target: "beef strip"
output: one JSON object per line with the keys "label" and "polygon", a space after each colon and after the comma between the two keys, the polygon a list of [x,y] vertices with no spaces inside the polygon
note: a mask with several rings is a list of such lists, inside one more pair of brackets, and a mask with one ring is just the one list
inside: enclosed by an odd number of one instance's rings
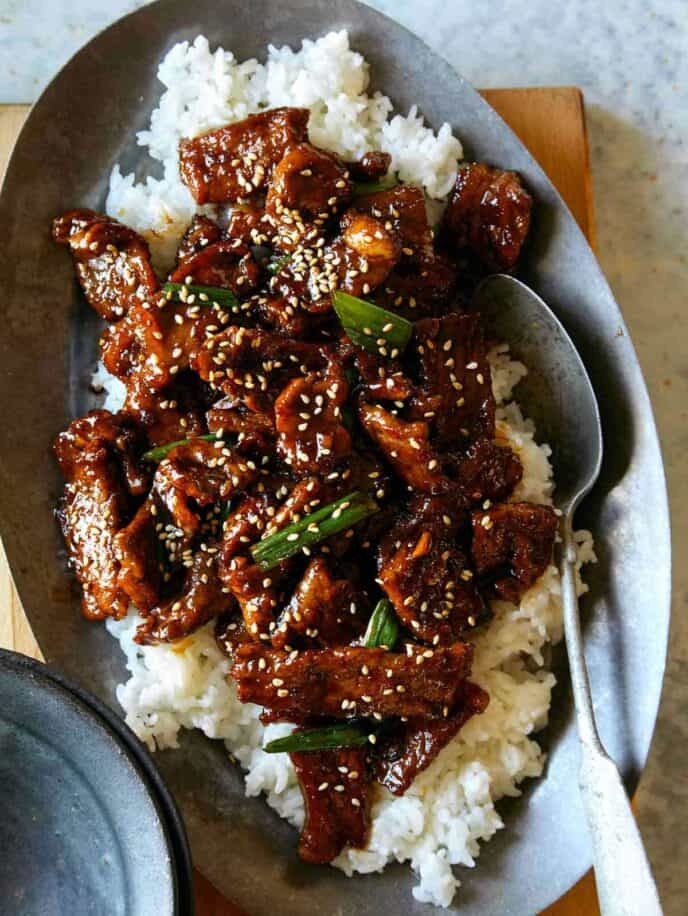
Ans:
{"label": "beef strip", "polygon": [[391,164],[391,154],[380,151],[368,151],[359,160],[346,163],[352,179],[362,182],[369,181],[376,181],[386,175]]}
{"label": "beef strip", "polygon": [[[484,619],[485,607],[473,580],[469,559],[454,535],[465,515],[465,510],[450,510],[446,504],[452,501],[433,498],[412,505],[408,516],[400,520],[381,542],[379,581],[392,602],[401,621],[416,637],[432,644],[451,642]],[[461,499],[455,499],[460,508]]]}
{"label": "beef strip", "polygon": [[257,645],[248,645],[237,650],[231,675],[237,681],[240,702],[254,702],[288,718],[306,709],[314,716],[327,716],[340,719],[372,716],[406,716],[445,717],[449,715],[461,690],[461,683],[470,673],[472,649],[469,644],[458,642],[450,646],[433,649],[409,644],[406,653],[393,653],[385,650],[351,646],[331,649],[303,650],[295,655]]}
{"label": "beef strip", "polygon": [[222,562],[220,566],[220,574],[224,584],[237,601],[241,609],[246,630],[254,640],[268,641],[275,626],[275,613],[278,606],[278,591],[273,583],[277,573],[273,571],[267,573],[245,556],[241,555]]}
{"label": "beef strip", "polygon": [[377,744],[374,759],[374,774],[377,780],[395,795],[400,796],[406,792],[418,774],[427,768],[435,759],[441,750],[454,738],[469,719],[485,710],[489,701],[489,695],[475,684],[464,682],[463,692],[456,709],[451,716],[441,719],[424,719],[412,718],[405,722],[396,723],[382,735]]}
{"label": "beef strip", "polygon": [[224,613],[217,618],[214,633],[216,642],[221,651],[230,658],[233,658],[234,654],[239,646],[253,642],[253,637],[248,634],[243,618],[240,613],[230,611]]}
{"label": "beef strip", "polygon": [[453,248],[459,252],[468,251],[477,256],[488,271],[511,271],[516,265],[530,225],[532,198],[522,185],[520,178],[516,173],[493,168],[483,163],[471,163],[460,167],[444,218],[444,234]]}
{"label": "beef strip", "polygon": [[[144,304],[132,306],[125,318],[108,328],[101,338],[102,359],[107,369],[126,384],[129,402],[142,410],[153,394],[178,383],[182,375],[189,367],[213,330],[227,323],[230,316],[216,304],[198,305],[167,301],[163,296],[154,307]],[[198,380],[187,376],[185,386],[181,386],[180,395],[188,386],[198,390]],[[172,395],[160,399],[170,401]]]}
{"label": "beef strip", "polygon": [[226,515],[222,528],[222,555],[225,563],[238,554],[246,551],[249,546],[259,540],[269,527],[281,508],[274,487],[263,487],[262,480],[252,493],[243,497]]}
{"label": "beef strip", "polygon": [[424,422],[407,423],[378,405],[372,405],[364,402],[360,404],[358,413],[361,424],[379,447],[397,474],[406,482],[410,489],[428,493],[439,492],[447,488],[448,481],[441,469],[440,462],[429,442],[428,424]]}
{"label": "beef strip", "polygon": [[253,204],[234,205],[231,212],[226,231],[226,236],[231,239],[237,239],[247,245],[263,246],[272,244],[276,231],[272,220],[263,207]]}
{"label": "beef strip", "polygon": [[365,748],[344,748],[335,750],[291,753],[290,757],[294,766],[304,801],[306,812],[298,849],[301,859],[310,863],[327,863],[336,857],[345,846],[363,847],[367,839],[370,821],[369,806],[370,779],[367,765]]}
{"label": "beef strip", "polygon": [[238,296],[247,295],[257,286],[260,278],[260,269],[248,246],[238,239],[225,239],[207,245],[194,253],[179,259],[177,266],[170,276],[170,282],[187,283],[229,289]]}
{"label": "beef strip", "polygon": [[289,147],[306,139],[309,113],[307,109],[291,108],[278,108],[248,116],[244,121],[236,122],[192,139],[182,139],[179,146],[180,172],[182,180],[189,188],[197,203],[237,201],[265,187],[276,165],[283,157]]}
{"label": "beef strip", "polygon": [[164,572],[163,553],[164,548],[159,538],[159,532],[156,528],[161,519],[156,498],[148,498],[139,508],[131,521],[115,535],[113,542],[114,552],[120,566],[117,578],[117,585],[141,611],[147,611],[154,607],[161,599]]}
{"label": "beef strip", "polygon": [[219,225],[209,217],[204,215],[195,215],[183,236],[178,249],[175,267],[177,267],[201,251],[206,247],[221,240],[223,233]]}
{"label": "beef strip", "polygon": [[356,209],[382,221],[386,228],[394,230],[400,240],[404,259],[412,260],[422,254],[432,253],[433,234],[428,221],[424,194],[421,188],[411,185],[398,185],[392,189],[363,196],[356,198]]}
{"label": "beef strip", "polygon": [[317,329],[317,316],[313,316],[301,306],[298,296],[294,298],[289,290],[286,295],[279,293],[272,295],[257,294],[250,300],[251,310],[261,323],[287,337],[293,339],[298,339],[308,337]]}
{"label": "beef strip", "polygon": [[215,617],[229,610],[234,604],[234,599],[228,592],[218,575],[216,554],[200,551],[193,556],[191,565],[187,568],[181,592],[164,604],[156,607],[146,614],[136,633],[135,642],[142,644],[148,644],[174,641],[188,635]]}
{"label": "beef strip", "polygon": [[421,249],[411,258],[406,258],[392,269],[381,286],[375,291],[374,300],[376,304],[410,320],[417,320],[422,317],[437,315],[448,310],[448,305],[453,296],[456,287],[457,271],[452,261],[447,257],[434,251],[428,252]]}
{"label": "beef strip", "polygon": [[121,618],[127,614],[128,599],[118,583],[120,566],[115,549],[115,535],[126,523],[131,511],[130,493],[139,493],[144,486],[144,478],[136,469],[131,455],[132,431],[126,419],[105,411],[94,411],[69,425],[68,429],[57,437],[54,450],[62,472],[67,482],[58,515],[67,546],[72,566],[82,587],[82,607],[84,615],[90,619]]}
{"label": "beef strip", "polygon": [[149,441],[153,444],[168,442],[205,432],[205,414],[210,389],[189,367],[215,328],[221,327],[229,321],[229,315],[216,304],[196,305],[190,303],[168,302],[163,296],[154,307],[143,304],[132,306],[125,318],[108,328],[101,339],[102,357],[106,368],[126,385],[125,411],[145,430]]}
{"label": "beef strip", "polygon": [[271,449],[276,433],[273,418],[269,415],[250,411],[231,397],[219,399],[206,414],[206,420],[209,431],[237,434],[238,440],[237,444],[249,450],[258,452],[264,455]]}
{"label": "beef strip", "polygon": [[311,229],[291,215],[288,229],[293,235],[292,254],[270,283],[271,292],[283,298],[294,310],[304,309],[311,315],[324,316],[332,311],[331,295],[337,288],[356,296],[367,295],[382,282],[397,262],[400,255],[400,242],[394,228],[386,228],[383,222],[355,209],[348,209],[340,221],[341,233],[329,242],[318,224]]}
{"label": "beef strip", "polygon": [[347,645],[365,630],[367,619],[366,609],[359,600],[355,600],[355,591],[349,579],[334,579],[325,560],[319,556],[310,562],[295,590],[289,603],[282,611],[272,634],[272,644],[279,649],[302,647]]}
{"label": "beef strip", "polygon": [[487,359],[479,314],[450,314],[440,318],[428,318],[418,321],[415,326],[416,348],[420,358],[422,381],[420,389],[414,400],[412,416],[418,418],[431,416],[431,428],[439,443],[453,446],[458,442],[483,437],[494,438],[495,426],[495,402],[492,392],[490,367]]}
{"label": "beef strip", "polygon": [[292,145],[274,169],[266,197],[266,210],[277,230],[276,245],[283,251],[292,252],[304,242],[314,242],[320,234],[320,228],[329,217],[343,208],[350,201],[352,188],[347,168],[336,155],[318,149],[306,142]]}
{"label": "beef strip", "polygon": [[122,412],[115,413],[102,409],[95,409],[71,423],[66,431],[58,436],[54,446],[60,467],[65,477],[69,478],[79,471],[77,465],[81,457],[83,449],[92,446],[98,446],[107,449],[119,466],[127,492],[132,496],[137,497],[146,493],[150,485],[150,476],[148,471],[138,458],[143,450],[143,443],[140,432],[130,418]]}
{"label": "beef strip", "polygon": [[481,503],[486,500],[497,501],[507,499],[523,476],[523,467],[517,455],[507,446],[498,445],[488,438],[481,438],[470,444],[464,452],[447,456],[446,465],[451,476],[459,485],[467,500],[473,503]]}
{"label": "beef strip", "polygon": [[207,433],[205,421],[205,399],[201,390],[197,376],[185,372],[173,378],[175,380],[160,390],[150,389],[144,384],[142,375],[135,374],[128,380],[123,412],[132,418],[145,432],[146,438],[150,446],[162,445]]}
{"label": "beef strip", "polygon": [[338,273],[340,280],[339,288],[355,296],[366,296],[383,283],[401,256],[401,242],[397,232],[385,226],[384,222],[356,209],[348,209],[340,221],[341,235],[341,244],[335,243],[330,251],[339,259]]}
{"label": "beef strip", "polygon": [[158,282],[151,265],[148,245],[138,233],[105,215],[86,209],[75,209],[53,220],[52,233],[56,242],[70,246],[77,274],[88,302],[97,313],[109,321],[116,321],[127,313],[128,309],[134,304],[153,300],[158,290]]}
{"label": "beef strip", "polygon": [[169,375],[164,373],[165,351],[161,342],[162,332],[157,310],[150,309],[147,304],[136,304],[131,306],[126,317],[106,329],[100,340],[101,353],[104,365],[109,372],[124,382],[137,371],[143,376],[142,382],[146,387],[160,388],[169,381]]}
{"label": "beef strip", "polygon": [[360,375],[367,399],[374,400],[404,401],[410,397],[413,392],[413,383],[404,373],[401,363],[397,360],[385,358],[359,347],[353,347],[353,354],[356,367]]}
{"label": "beef strip", "polygon": [[255,412],[271,415],[275,398],[290,378],[324,368],[327,362],[327,351],[318,344],[289,340],[279,334],[258,329],[232,326],[208,339],[195,361],[195,367],[203,379]]}
{"label": "beef strip", "polygon": [[497,597],[517,603],[522,595],[544,572],[551,560],[558,522],[555,512],[550,506],[520,502],[498,504],[487,509],[474,511],[471,517],[473,536],[471,551],[476,571]]}
{"label": "beef strip", "polygon": [[275,402],[275,424],[278,435],[277,452],[296,474],[312,472],[327,473],[343,458],[351,453],[351,437],[343,422],[341,409],[348,396],[348,383],[341,367],[336,361],[331,360],[324,375],[311,374],[290,381]]}
{"label": "beef strip", "polygon": [[227,500],[236,493],[246,490],[258,475],[254,464],[231,451],[223,442],[194,439],[188,443],[177,446],[159,463],[154,480],[155,491],[169,512],[175,524],[186,536],[198,533],[201,527],[201,518],[197,508]]}

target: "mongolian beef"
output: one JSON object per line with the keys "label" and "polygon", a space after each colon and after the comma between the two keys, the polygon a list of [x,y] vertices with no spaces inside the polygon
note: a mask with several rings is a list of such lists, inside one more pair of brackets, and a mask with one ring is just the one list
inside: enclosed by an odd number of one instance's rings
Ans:
{"label": "mongolian beef", "polygon": [[263,707],[263,720],[293,722],[295,731],[265,749],[290,753],[307,806],[299,853],[308,862],[330,862],[346,845],[365,846],[373,781],[401,795],[470,718],[486,709],[488,693],[471,683],[471,630],[489,625],[491,597],[517,601],[550,564],[557,519],[551,507],[507,500],[523,474],[518,456],[497,438],[489,362],[479,315],[470,309],[472,285],[487,271],[514,269],[529,228],[531,199],[517,175],[478,163],[462,166],[436,238],[428,222],[423,190],[388,177],[389,156],[374,152],[349,163],[309,143],[307,109],[272,109],[179,144],[180,176],[199,204],[216,204],[216,219],[197,215],[185,233],[167,283],[157,279],[144,238],[110,217],[79,208],[54,220],[53,238],[70,248],[86,300],[108,324],[101,339],[103,364],[127,386],[124,406],[115,414],[95,409],[58,436],[54,451],[67,482],[59,516],[88,619],[122,618],[133,604],[143,619],[136,638],[141,645],[179,640],[213,619],[218,645],[229,655],[240,701]]}

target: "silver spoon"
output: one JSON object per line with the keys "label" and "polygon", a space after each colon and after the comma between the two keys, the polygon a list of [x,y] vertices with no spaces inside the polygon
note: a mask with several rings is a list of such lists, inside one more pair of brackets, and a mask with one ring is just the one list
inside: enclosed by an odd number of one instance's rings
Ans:
{"label": "silver spoon", "polygon": [[573,537],[573,515],[598,478],[602,462],[603,444],[598,404],[583,362],[568,334],[545,302],[523,283],[507,275],[493,275],[482,282],[475,293],[475,304],[484,315],[487,328],[499,340],[508,341],[513,352],[529,367],[528,376],[521,383],[519,399],[526,405],[541,438],[552,446],[556,486],[555,501],[562,514],[560,563],[564,626],[581,750],[579,781],[591,839],[598,895],[603,916],[662,916],[659,897],[644,847],[617,767],[605,751],[597,732],[583,647],[575,585],[575,545]]}

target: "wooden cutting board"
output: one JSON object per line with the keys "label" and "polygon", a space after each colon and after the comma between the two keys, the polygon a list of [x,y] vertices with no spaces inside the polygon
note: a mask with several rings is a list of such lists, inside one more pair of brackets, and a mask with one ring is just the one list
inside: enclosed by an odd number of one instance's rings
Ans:
{"label": "wooden cutting board", "polygon": [[[520,137],[559,190],[587,237],[594,243],[593,207],[588,147],[582,93],[572,87],[550,88],[486,90],[483,95]],[[0,646],[13,649],[37,658],[41,655],[15,590],[0,542]],[[582,880],[554,905],[546,910],[541,916],[600,916],[593,876],[590,871]],[[242,916],[239,910],[217,892],[213,886],[196,870],[195,875],[197,916]],[[26,116],[29,106],[0,106],[0,175],[4,174],[5,165],[13,143]],[[489,856],[489,845],[483,854]]]}

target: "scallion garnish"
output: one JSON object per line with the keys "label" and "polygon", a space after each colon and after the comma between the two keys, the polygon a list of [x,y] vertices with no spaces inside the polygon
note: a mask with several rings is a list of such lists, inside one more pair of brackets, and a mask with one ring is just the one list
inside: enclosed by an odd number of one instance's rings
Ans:
{"label": "scallion garnish", "polygon": [[218,441],[222,438],[214,434],[204,434],[194,437],[170,442],[156,447],[144,453],[142,457],[145,462],[158,463],[164,459],[176,447],[189,444],[198,439],[208,441]]}
{"label": "scallion garnish", "polygon": [[295,733],[269,742],[263,749],[269,753],[312,751],[365,745],[369,739],[370,729],[356,724],[339,723],[329,726]]}
{"label": "scallion garnish", "polygon": [[413,324],[402,317],[370,303],[337,289],[332,295],[334,308],[348,337],[357,345],[385,357],[396,357],[406,348],[413,331]]}
{"label": "scallion garnish", "polygon": [[163,285],[163,292],[166,298],[190,304],[209,305],[216,304],[224,308],[231,308],[238,306],[239,302],[236,296],[230,289],[208,286],[168,282]]}
{"label": "scallion garnish", "polygon": [[305,516],[301,519],[264,538],[250,549],[256,563],[264,569],[268,570],[283,560],[301,551],[304,547],[308,547],[352,526],[368,516],[378,511],[379,507],[373,500],[363,493],[355,491]]}
{"label": "scallion garnish", "polygon": [[398,638],[399,627],[395,611],[391,602],[387,599],[381,599],[377,604],[369,620],[365,634],[363,638],[362,645],[368,648],[374,648],[383,647],[392,650]]}
{"label": "scallion garnish", "polygon": [[353,181],[353,197],[360,196],[387,191],[395,187],[399,184],[398,180],[391,174],[387,174],[377,180],[371,181]]}

